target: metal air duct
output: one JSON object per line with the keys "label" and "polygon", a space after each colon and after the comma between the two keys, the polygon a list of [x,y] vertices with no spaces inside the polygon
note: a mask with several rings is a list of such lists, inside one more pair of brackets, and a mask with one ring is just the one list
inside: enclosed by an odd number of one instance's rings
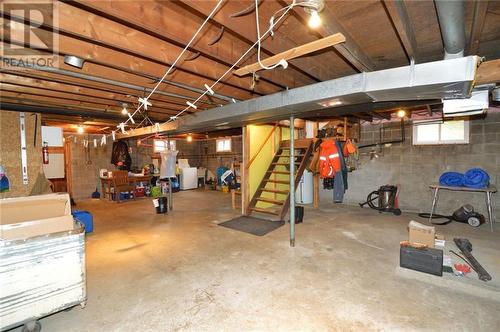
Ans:
{"label": "metal air duct", "polygon": [[435,4],[438,16],[445,52],[444,59],[450,59],[464,56],[465,41],[464,4],[464,0],[436,0]]}

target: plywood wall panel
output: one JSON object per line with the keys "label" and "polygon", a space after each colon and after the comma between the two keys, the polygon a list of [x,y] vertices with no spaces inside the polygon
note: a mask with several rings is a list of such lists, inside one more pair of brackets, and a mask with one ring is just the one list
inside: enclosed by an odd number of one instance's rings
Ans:
{"label": "plywood wall panel", "polygon": [[10,192],[0,193],[0,198],[26,196],[30,193],[38,175],[42,170],[41,137],[41,116],[38,114],[36,147],[34,145],[35,123],[35,113],[25,113],[28,168],[28,184],[24,185],[22,180],[20,140],[20,135],[19,114],[21,113],[0,110],[0,163],[4,168],[9,179],[10,183]]}

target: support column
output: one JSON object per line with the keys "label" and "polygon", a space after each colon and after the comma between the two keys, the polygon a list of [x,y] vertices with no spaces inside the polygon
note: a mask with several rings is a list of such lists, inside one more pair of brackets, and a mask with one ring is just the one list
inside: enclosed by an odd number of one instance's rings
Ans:
{"label": "support column", "polygon": [[241,175],[241,212],[243,216],[248,214],[247,208],[249,201],[249,170],[248,165],[250,149],[250,139],[249,130],[248,126],[244,126],[242,132],[243,149],[242,150],[242,162],[240,167]]}
{"label": "support column", "polygon": [[294,128],[294,117],[292,114],[290,117],[290,162],[289,166],[290,170],[290,202],[289,206],[290,210],[289,214],[290,218],[290,246],[293,247],[295,246],[295,166],[294,135],[295,137]]}

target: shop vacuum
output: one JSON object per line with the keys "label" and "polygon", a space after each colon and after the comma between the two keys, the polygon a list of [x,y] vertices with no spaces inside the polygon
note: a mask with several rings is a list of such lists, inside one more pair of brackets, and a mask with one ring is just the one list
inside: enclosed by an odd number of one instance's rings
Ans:
{"label": "shop vacuum", "polygon": [[[478,227],[484,223],[485,223],[485,216],[475,211],[473,207],[469,204],[465,204],[458,209],[450,216],[437,214],[433,214],[431,223],[438,225],[444,225],[454,221],[463,223],[467,223],[471,226]],[[419,213],[420,217],[428,219],[430,218],[430,213]],[[446,219],[443,221],[439,221],[439,219]]]}
{"label": "shop vacuum", "polygon": [[389,185],[385,185],[376,190],[369,193],[365,202],[359,203],[360,207],[367,205],[371,208],[379,211],[380,213],[385,212],[389,212],[395,215],[401,215],[401,211],[398,207],[397,198],[399,190],[397,186]]}

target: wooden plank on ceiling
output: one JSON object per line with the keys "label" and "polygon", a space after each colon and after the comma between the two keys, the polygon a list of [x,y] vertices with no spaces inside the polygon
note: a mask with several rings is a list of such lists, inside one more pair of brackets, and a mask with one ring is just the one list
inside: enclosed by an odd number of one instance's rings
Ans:
{"label": "wooden plank on ceiling", "polygon": [[[322,37],[328,36],[338,32],[344,35],[346,39],[345,43],[335,45],[334,47],[345,59],[349,63],[361,72],[368,71],[372,71],[376,69],[373,62],[356,42],[347,30],[342,26],[328,6],[325,6],[325,8],[321,15],[327,17],[324,23],[315,30]],[[292,14],[299,18],[303,25],[307,25],[307,21],[309,20],[309,14],[302,10],[295,10]],[[283,5],[288,5],[284,0],[279,0],[277,1]]]}
{"label": "wooden plank on ceiling", "polygon": [[[299,46],[293,48],[262,60],[261,63],[265,66],[271,66],[277,63],[282,59],[287,61],[299,57],[321,50],[340,43],[345,42],[345,38],[341,33],[337,33],[330,36]],[[253,63],[255,64],[248,65],[233,72],[236,76],[242,76],[263,69],[259,63]]]}
{"label": "wooden plank on ceiling", "polygon": [[475,84],[477,85],[493,83],[497,83],[500,82],[500,58],[495,60],[487,61],[482,63],[478,68],[476,73],[476,77]]}
{"label": "wooden plank on ceiling", "polygon": [[[126,25],[135,29],[152,35],[180,47],[184,47],[200,25],[206,17],[189,12],[183,4],[179,2],[158,3],[141,1],[117,1],[109,0],[99,1],[77,0],[68,3],[72,5]],[[215,46],[211,48],[212,35],[220,33],[220,28],[213,20],[209,20],[203,34],[198,37],[196,42],[188,50],[193,53],[197,53],[214,61],[220,62],[229,67],[248,49],[249,45],[232,33],[225,33]],[[285,77],[271,72],[261,76],[261,80],[276,84],[282,87],[295,85],[295,81],[302,82],[301,86],[307,82],[300,78],[302,72],[298,67],[292,77]],[[211,6],[210,11],[215,3],[204,2]],[[141,17],[136,16],[136,12],[141,12]],[[225,3],[224,8],[231,4]],[[175,24],[181,21],[185,24]]]}
{"label": "wooden plank on ceiling", "polygon": [[[133,29],[121,24],[60,2],[59,7],[59,24],[58,28],[62,35],[67,35],[73,38],[97,44],[142,58],[163,62],[170,65],[180,52],[182,48],[145,33]],[[175,67],[179,70],[186,70],[196,75],[215,80],[222,76],[227,71],[227,66],[200,56],[196,61],[182,62]],[[250,90],[251,81],[242,79],[229,75],[225,81],[241,88]],[[278,92],[281,88],[266,82],[261,82],[258,91],[264,94]],[[32,24],[39,25],[48,28],[54,28],[36,20],[31,19]],[[21,17],[11,16],[17,20],[24,21]],[[80,24],[74,24],[75,20]]]}

